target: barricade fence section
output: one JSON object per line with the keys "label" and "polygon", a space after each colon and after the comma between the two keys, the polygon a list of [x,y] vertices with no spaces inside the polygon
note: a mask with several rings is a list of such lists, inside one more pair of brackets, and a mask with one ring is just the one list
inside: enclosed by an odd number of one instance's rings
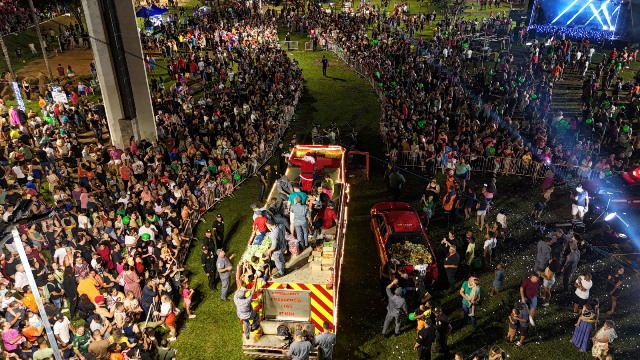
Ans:
{"label": "barricade fence section", "polygon": [[[467,156],[465,159],[474,172],[491,173],[503,175],[515,175],[531,177],[535,179],[543,178],[547,170],[551,170],[557,175],[565,179],[570,178],[585,180],[603,178],[609,175],[607,172],[587,167],[563,164],[554,164],[535,161],[526,161],[522,159],[502,157]],[[388,143],[384,141],[388,156],[388,160],[398,166],[434,173],[438,171],[444,173],[447,168],[453,168],[455,164],[444,161],[437,157],[427,158],[425,151],[407,151],[401,152],[394,150],[390,151]],[[370,85],[380,98],[381,108],[386,102],[386,98],[383,92],[377,87],[373,78],[356,60],[341,48],[339,43],[332,41],[328,41],[327,48],[359,74],[368,81]],[[384,119],[380,120],[380,130],[383,140],[386,139],[387,130],[384,124]]]}
{"label": "barricade fence section", "polygon": [[[586,167],[563,164],[556,164],[505,157],[464,156],[465,161],[470,165],[472,172],[479,172],[484,174],[491,173],[498,175],[514,175],[530,177],[536,179],[543,178],[548,170],[552,171],[558,176],[567,179],[574,179],[587,180],[603,178],[609,175],[606,171],[600,171]],[[447,169],[451,169],[455,168],[455,164],[442,156],[427,158],[426,152],[422,151],[391,151],[389,155],[389,161],[400,167],[431,173],[440,172],[444,173]]]}
{"label": "barricade fence section", "polygon": [[297,41],[280,41],[280,45],[281,49],[292,50],[298,50],[299,46],[299,42]]}

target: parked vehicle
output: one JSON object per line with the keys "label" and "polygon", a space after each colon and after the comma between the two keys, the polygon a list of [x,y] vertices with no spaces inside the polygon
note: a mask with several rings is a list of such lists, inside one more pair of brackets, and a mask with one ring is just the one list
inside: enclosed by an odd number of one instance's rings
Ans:
{"label": "parked vehicle", "polygon": [[374,235],[380,260],[380,265],[384,266],[389,262],[398,266],[403,266],[413,282],[415,276],[414,267],[422,262],[427,268],[423,278],[426,285],[436,283],[438,276],[437,259],[418,214],[410,204],[402,202],[382,202],[373,206],[371,210],[371,229]]}

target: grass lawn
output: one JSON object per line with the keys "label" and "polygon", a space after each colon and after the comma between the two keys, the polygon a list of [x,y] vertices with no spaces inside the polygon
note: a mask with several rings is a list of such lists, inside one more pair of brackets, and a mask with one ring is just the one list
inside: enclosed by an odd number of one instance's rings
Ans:
{"label": "grass lawn", "polygon": [[[40,48],[35,28],[33,26],[19,33],[13,33],[3,36],[13,70],[15,72],[27,65],[30,61],[42,58],[41,48]],[[72,23],[76,23],[76,19],[72,16],[63,15],[40,24],[43,37],[52,29],[58,34],[58,25],[67,26]],[[5,59],[3,55],[0,59],[0,68],[4,72],[7,68]],[[38,54],[32,55],[28,45],[32,43],[35,45]],[[15,52],[17,48],[21,48],[22,52],[22,56],[19,60]],[[50,44],[49,47],[57,47],[57,44]]]}

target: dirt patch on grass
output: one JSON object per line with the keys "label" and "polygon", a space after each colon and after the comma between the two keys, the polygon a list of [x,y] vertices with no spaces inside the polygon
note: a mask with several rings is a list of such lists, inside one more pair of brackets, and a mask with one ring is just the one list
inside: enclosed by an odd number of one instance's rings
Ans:
{"label": "dirt patch on grass", "polygon": [[[56,56],[50,56],[49,61],[54,77],[57,77],[57,69],[59,63],[66,69],[68,65],[71,65],[77,76],[80,76],[90,74],[90,64],[93,60],[93,54],[91,49],[73,49],[73,50],[55,55]],[[24,67],[16,72],[17,77],[21,78],[25,77],[38,78],[41,76],[48,76],[45,64],[44,59],[38,59],[32,61]]]}

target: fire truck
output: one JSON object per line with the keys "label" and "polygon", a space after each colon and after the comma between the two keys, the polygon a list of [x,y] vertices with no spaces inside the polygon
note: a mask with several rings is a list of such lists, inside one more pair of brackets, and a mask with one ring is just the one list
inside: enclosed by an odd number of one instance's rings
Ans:
{"label": "fire truck", "polygon": [[[260,317],[260,328],[251,332],[249,339],[242,335],[244,355],[257,358],[288,358],[286,354],[296,330],[301,330],[310,341],[314,335],[323,331],[323,322],[329,322],[335,332],[338,324],[339,293],[345,237],[347,227],[349,192],[347,159],[357,156],[366,160],[366,170],[362,171],[363,178],[368,177],[368,153],[348,152],[342,146],[324,145],[296,145],[288,156],[290,164],[285,174],[292,182],[305,184],[305,178],[316,185],[323,181],[322,192],[326,194],[319,197],[325,204],[317,203],[314,194],[309,193],[310,205],[316,212],[331,201],[337,218],[334,227],[317,232],[309,237],[310,246],[296,254],[294,234],[287,234],[290,252],[285,256],[286,274],[280,278],[251,276],[247,268],[254,261],[264,256],[271,244],[268,233],[260,245],[255,245],[256,234],[252,234],[236,272],[237,287],[246,287],[248,295],[255,286],[252,305]],[[277,179],[266,199],[278,198],[280,193]],[[314,348],[310,359],[317,359],[317,353]],[[308,161],[313,164],[301,164],[301,160]],[[272,274],[278,272],[274,267]]]}

